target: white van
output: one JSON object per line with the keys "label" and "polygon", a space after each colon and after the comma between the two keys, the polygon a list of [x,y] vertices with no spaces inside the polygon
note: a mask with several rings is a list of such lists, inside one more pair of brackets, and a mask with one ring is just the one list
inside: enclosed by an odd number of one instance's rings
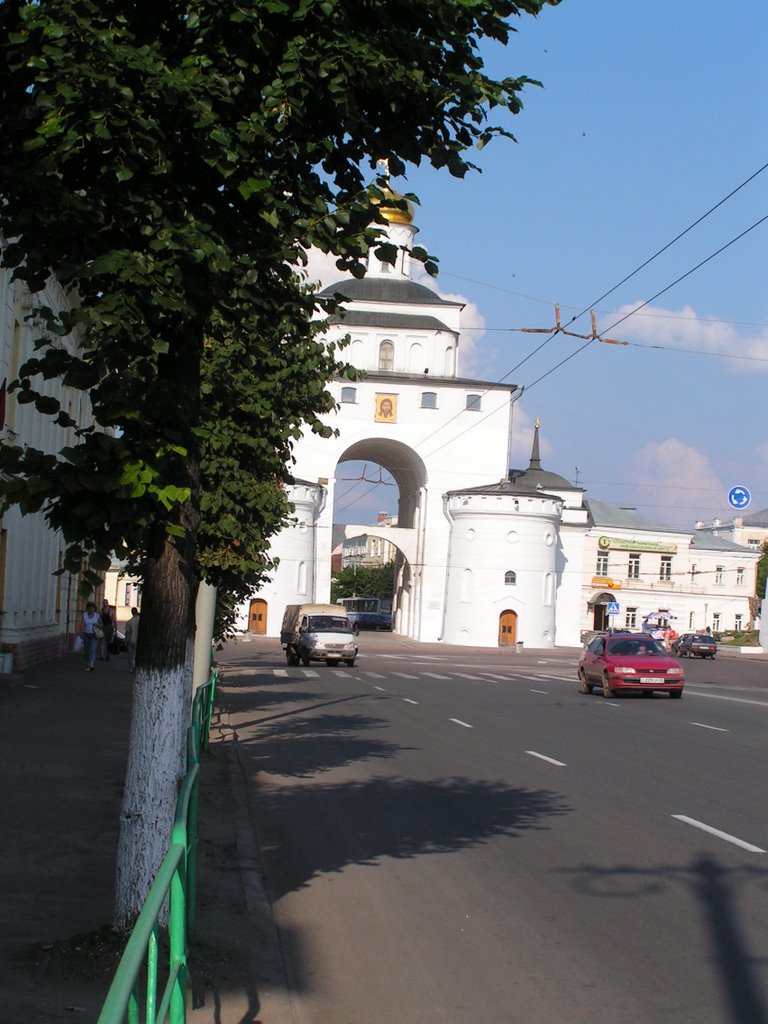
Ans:
{"label": "white van", "polygon": [[337,664],[343,661],[352,668],[359,649],[345,608],[340,605],[326,604],[287,605],[284,615],[281,632],[281,643],[285,651],[288,665],[297,665],[300,661],[307,666],[311,660],[323,660],[328,664]]}

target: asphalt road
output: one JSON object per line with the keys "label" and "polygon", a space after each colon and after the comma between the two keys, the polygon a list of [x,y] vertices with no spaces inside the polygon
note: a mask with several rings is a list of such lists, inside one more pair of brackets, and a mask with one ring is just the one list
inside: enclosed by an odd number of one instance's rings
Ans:
{"label": "asphalt road", "polygon": [[295,1024],[435,1024],[439,1022],[577,1024],[768,1024],[768,798],[766,794],[768,699],[768,663],[722,658],[712,662],[684,662],[687,684],[683,700],[635,695],[611,700],[578,694],[575,672],[577,651],[521,654],[416,645],[361,635],[361,656],[354,668],[287,667],[276,641],[231,647],[224,653],[225,693],[257,816],[264,869],[286,960]]}

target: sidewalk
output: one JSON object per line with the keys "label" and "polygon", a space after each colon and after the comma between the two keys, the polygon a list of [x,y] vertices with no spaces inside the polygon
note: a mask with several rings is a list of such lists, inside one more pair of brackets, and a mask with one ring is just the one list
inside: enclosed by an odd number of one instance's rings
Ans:
{"label": "sidewalk", "polygon": [[[0,863],[4,926],[0,934],[0,1018],[4,1024],[62,1024],[66,1022],[96,1022],[124,944],[115,942],[110,930],[119,809],[128,745],[132,677],[124,653],[86,673],[81,656],[70,655],[0,680],[0,818],[3,824]],[[273,1007],[282,1004],[282,978],[270,910],[262,891],[244,784],[227,721],[214,723],[209,751],[203,753],[200,779],[197,921],[190,947],[193,1010],[187,1016],[195,1024],[272,1024],[289,1021],[289,1015],[265,1014],[263,991],[274,992]]]}

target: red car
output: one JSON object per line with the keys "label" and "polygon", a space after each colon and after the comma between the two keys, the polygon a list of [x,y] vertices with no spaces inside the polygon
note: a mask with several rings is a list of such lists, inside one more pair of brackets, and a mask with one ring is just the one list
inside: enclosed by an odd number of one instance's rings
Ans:
{"label": "red car", "polygon": [[681,698],[684,685],[684,673],[678,662],[669,655],[661,643],[647,634],[626,634],[622,635],[597,635],[585,648],[580,658],[578,668],[579,688],[582,693],[591,693],[595,685],[602,688],[603,696],[609,698],[623,691],[638,691],[649,697],[655,691],[668,692],[671,698]]}

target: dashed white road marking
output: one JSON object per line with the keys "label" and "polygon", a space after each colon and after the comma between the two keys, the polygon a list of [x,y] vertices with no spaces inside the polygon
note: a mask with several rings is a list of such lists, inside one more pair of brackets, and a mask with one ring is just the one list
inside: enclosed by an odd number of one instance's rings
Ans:
{"label": "dashed white road marking", "polygon": [[392,673],[400,678],[408,680],[416,680],[419,678],[418,676],[400,672]]}
{"label": "dashed white road marking", "polygon": [[672,817],[677,820],[696,828],[748,851],[756,853],[766,853],[768,851],[706,824],[697,820],[684,815],[677,814],[673,814]]}
{"label": "dashed white road marking", "polygon": [[317,678],[319,674],[317,671],[310,669],[304,669],[302,674],[306,677],[311,678]]}
{"label": "dashed white road marking", "polygon": [[404,702],[406,702],[413,705],[418,705],[419,702],[415,700],[408,698],[402,698]]}
{"label": "dashed white road marking", "polygon": [[474,727],[468,723],[456,718],[450,718],[449,720],[465,728],[469,729],[473,729]]}
{"label": "dashed white road marking", "polygon": [[474,681],[486,681],[484,677],[482,676],[459,672],[454,674],[456,678],[460,678],[469,680]]}
{"label": "dashed white road marking", "polygon": [[381,692],[386,692],[386,688],[376,685],[375,684],[374,689]]}
{"label": "dashed white road marking", "polygon": [[732,696],[724,694],[704,693],[698,692],[686,686],[685,693],[690,696],[698,696],[711,699],[720,700],[759,706],[768,707],[768,702]]}
{"label": "dashed white road marking", "polygon": [[535,757],[556,766],[564,767],[568,766],[565,763],[532,750],[524,751],[531,756]]}
{"label": "dashed white road marking", "polygon": [[692,721],[690,724],[695,726],[714,731],[729,732],[729,729]]}
{"label": "dashed white road marking", "polygon": [[549,693],[549,691],[542,690],[533,688],[532,687],[530,692],[542,694],[546,694],[545,695]]}
{"label": "dashed white road marking", "polygon": [[362,674],[367,677],[371,678],[380,679],[385,679],[388,677],[384,674],[381,674],[369,671],[362,672]]}
{"label": "dashed white road marking", "polygon": [[273,675],[279,677],[288,677],[288,672],[284,669],[273,669]]}
{"label": "dashed white road marking", "polygon": [[430,672],[425,672],[421,674],[427,677],[436,679],[441,680],[449,680],[452,676]]}

